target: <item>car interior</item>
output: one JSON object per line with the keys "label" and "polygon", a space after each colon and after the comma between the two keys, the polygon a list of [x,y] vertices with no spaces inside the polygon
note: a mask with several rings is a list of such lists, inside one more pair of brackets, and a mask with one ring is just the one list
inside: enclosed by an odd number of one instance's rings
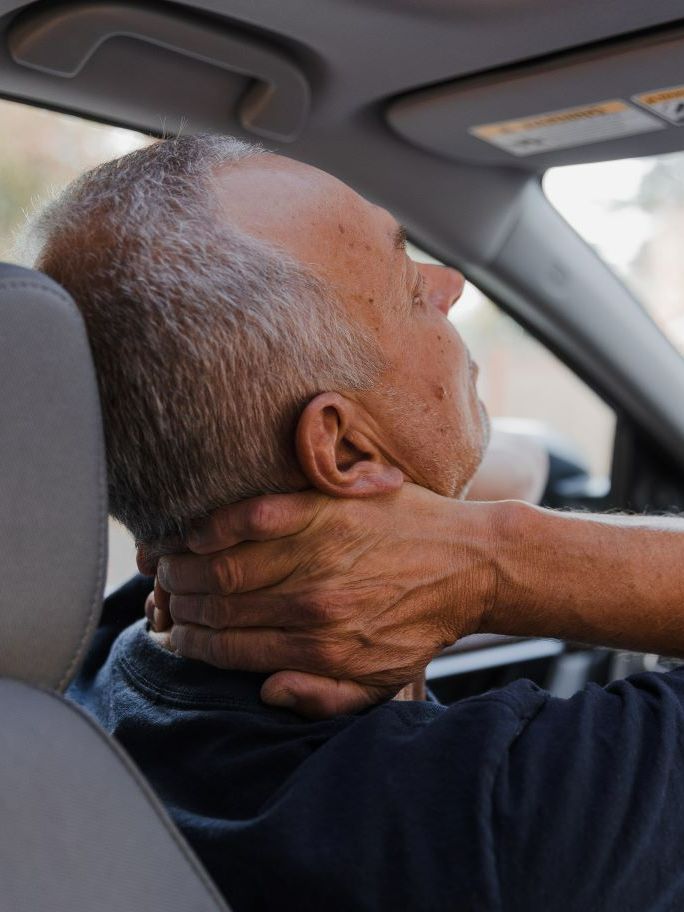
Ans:
{"label": "car interior", "polygon": [[[0,0],[0,99],[157,136],[202,130],[233,134],[331,172],[405,223],[416,254],[455,266],[502,312],[567,367],[613,415],[604,476],[600,479],[559,435],[537,428],[551,454],[551,472],[542,503],[559,509],[672,513],[684,510],[684,355],[627,283],[549,200],[544,176],[558,168],[684,153],[684,18],[680,2],[641,3],[636,0],[477,0],[192,0],[151,3]],[[61,696],[87,651],[102,605],[107,568],[107,517],[104,446],[95,375],[84,330],[73,300],[48,277],[11,263],[0,264],[1,416],[0,427],[2,571],[0,595],[0,879],[6,910],[206,910],[228,908],[152,790],[123,751],[88,717]],[[561,696],[568,696],[591,680],[603,684],[636,670],[659,668],[660,658],[560,642],[486,635],[465,638],[430,663],[427,680],[445,703],[526,676]],[[15,140],[0,116],[1,148]]]}

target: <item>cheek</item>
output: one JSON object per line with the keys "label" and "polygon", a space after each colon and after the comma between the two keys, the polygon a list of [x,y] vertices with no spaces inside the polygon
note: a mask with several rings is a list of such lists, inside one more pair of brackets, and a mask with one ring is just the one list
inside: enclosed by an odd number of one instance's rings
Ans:
{"label": "cheek", "polygon": [[444,329],[440,326],[430,334],[423,357],[425,367],[426,397],[441,406],[441,410],[446,414],[452,413],[455,418],[461,418],[466,403],[469,399],[472,386],[471,364],[468,352],[459,335],[450,326]]}
{"label": "cheek", "polygon": [[472,410],[473,382],[468,351],[455,328],[435,313],[428,321],[428,317],[414,325],[412,332],[403,334],[400,346],[392,353],[390,373],[394,386],[404,390],[408,400],[413,401],[430,426],[439,436],[452,439],[459,429],[465,430]]}
{"label": "cheek", "polygon": [[482,457],[482,424],[481,411],[471,359],[467,349],[459,335],[455,332],[437,332],[434,338],[429,362],[430,370],[426,378],[428,383],[424,395],[430,402],[431,428],[436,449],[443,462],[443,470],[454,474],[448,479],[453,493],[460,491],[468,481],[476,469]]}
{"label": "cheek", "polygon": [[454,455],[468,448],[468,442],[472,432],[471,409],[469,405],[469,380],[468,357],[461,342],[440,328],[422,334],[412,339],[399,368],[403,393],[402,405],[409,423],[421,444],[416,448],[413,434],[407,441],[412,448],[414,457],[418,458],[425,473],[432,481],[441,480],[438,488],[440,493],[451,493],[451,477],[454,467]]}
{"label": "cheek", "polygon": [[410,333],[396,334],[390,343],[392,354],[387,376],[393,408],[388,411],[386,399],[378,404],[379,412],[389,416],[388,432],[396,447],[395,452],[409,478],[443,495],[459,496],[477,467],[481,457],[480,436],[477,401],[468,352],[459,335],[440,319],[429,324],[416,325]]}

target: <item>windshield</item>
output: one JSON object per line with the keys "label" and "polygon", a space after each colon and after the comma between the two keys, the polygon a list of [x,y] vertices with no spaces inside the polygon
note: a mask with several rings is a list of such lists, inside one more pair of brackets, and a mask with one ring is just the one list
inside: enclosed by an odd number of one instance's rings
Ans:
{"label": "windshield", "polygon": [[621,278],[641,302],[673,345],[684,355],[684,257],[681,252],[684,241],[684,153],[549,169],[544,178],[544,190],[550,202]]}

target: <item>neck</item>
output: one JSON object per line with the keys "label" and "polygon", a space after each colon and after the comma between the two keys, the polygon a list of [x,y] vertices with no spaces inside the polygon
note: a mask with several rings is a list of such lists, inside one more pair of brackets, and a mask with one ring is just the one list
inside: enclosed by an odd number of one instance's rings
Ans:
{"label": "neck", "polygon": [[405,701],[424,701],[426,698],[426,688],[425,675],[423,674],[414,681],[402,688],[393,699]]}

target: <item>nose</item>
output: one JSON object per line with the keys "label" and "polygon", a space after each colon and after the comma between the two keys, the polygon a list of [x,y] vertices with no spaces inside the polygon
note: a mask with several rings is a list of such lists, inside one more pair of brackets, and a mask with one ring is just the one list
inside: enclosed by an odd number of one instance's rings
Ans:
{"label": "nose", "polygon": [[450,309],[460,298],[464,289],[465,279],[462,273],[455,269],[435,264],[421,264],[417,264],[425,280],[425,295],[427,302],[438,308],[447,317]]}

